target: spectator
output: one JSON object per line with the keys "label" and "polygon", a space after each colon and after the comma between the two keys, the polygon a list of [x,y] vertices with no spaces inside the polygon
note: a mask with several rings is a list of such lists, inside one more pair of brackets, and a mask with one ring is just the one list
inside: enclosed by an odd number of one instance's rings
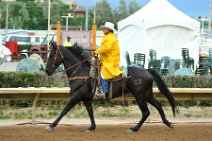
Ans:
{"label": "spectator", "polygon": [[72,47],[73,46],[71,42],[71,37],[69,36],[67,36],[67,38],[63,45],[65,47]]}

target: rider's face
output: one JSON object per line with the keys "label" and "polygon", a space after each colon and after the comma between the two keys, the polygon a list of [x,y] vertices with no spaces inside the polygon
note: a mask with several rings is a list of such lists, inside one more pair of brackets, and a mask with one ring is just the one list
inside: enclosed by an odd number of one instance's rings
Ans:
{"label": "rider's face", "polygon": [[110,30],[110,29],[107,28],[103,28],[103,33],[106,34],[111,31]]}

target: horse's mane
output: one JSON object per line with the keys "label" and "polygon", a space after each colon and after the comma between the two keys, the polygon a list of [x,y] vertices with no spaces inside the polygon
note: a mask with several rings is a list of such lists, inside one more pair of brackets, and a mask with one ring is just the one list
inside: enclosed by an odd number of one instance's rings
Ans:
{"label": "horse's mane", "polygon": [[[74,55],[82,61],[86,59],[89,55],[89,53],[83,50],[83,48],[76,43],[71,47],[66,47],[66,49],[67,49]],[[90,64],[89,60],[88,62],[87,60],[86,62]]]}
{"label": "horse's mane", "polygon": [[79,46],[78,45],[76,42],[74,45],[70,47],[66,47],[69,51],[79,58],[79,56],[80,58],[83,51],[83,49]]}

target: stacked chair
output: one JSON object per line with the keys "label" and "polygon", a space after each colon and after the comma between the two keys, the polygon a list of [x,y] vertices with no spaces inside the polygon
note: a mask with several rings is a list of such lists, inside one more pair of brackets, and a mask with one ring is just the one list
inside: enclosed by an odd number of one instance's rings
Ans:
{"label": "stacked chair", "polygon": [[212,75],[212,48],[209,49],[208,62],[208,66],[210,71],[210,75]]}
{"label": "stacked chair", "polygon": [[189,68],[193,70],[194,70],[194,59],[192,58],[190,58],[189,54],[189,50],[186,48],[182,48],[182,52],[183,62],[183,68]]}
{"label": "stacked chair", "polygon": [[131,65],[130,57],[128,52],[126,50],[125,57],[127,65],[127,66]]}
{"label": "stacked chair", "polygon": [[156,70],[154,71],[160,72],[161,62],[160,60],[151,60],[153,61],[149,61],[149,63],[148,68],[151,69]]}
{"label": "stacked chair", "polygon": [[138,65],[139,67],[144,68],[145,64],[145,54],[137,53],[135,53],[134,56],[134,64]]}
{"label": "stacked chair", "polygon": [[158,72],[160,72],[161,64],[161,60],[157,60],[157,55],[155,50],[151,49],[150,49],[149,53],[150,59],[148,66],[149,69],[152,69]]}
{"label": "stacked chair", "polygon": [[171,61],[170,57],[166,56],[163,56],[161,59],[161,63],[160,74],[163,75],[167,75],[169,72],[168,68],[170,63],[170,59]]}
{"label": "stacked chair", "polygon": [[156,51],[152,49],[151,48],[149,52],[150,60],[150,61],[155,60],[157,59],[156,52]]}

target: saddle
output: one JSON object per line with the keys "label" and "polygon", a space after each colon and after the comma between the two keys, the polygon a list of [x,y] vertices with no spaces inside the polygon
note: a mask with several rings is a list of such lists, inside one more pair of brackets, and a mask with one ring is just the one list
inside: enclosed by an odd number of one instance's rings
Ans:
{"label": "saddle", "polygon": [[[95,57],[90,60],[91,64],[90,73],[91,80],[92,92],[93,94],[97,92],[97,93],[101,93],[100,82],[100,66],[101,64],[98,58],[99,57]],[[121,80],[122,82],[122,97],[124,97],[124,83],[126,78],[126,74],[120,74],[120,75],[112,79],[108,80],[109,82],[109,92],[107,97],[110,102],[112,99],[112,93],[113,83]]]}
{"label": "saddle", "polygon": [[125,102],[124,88],[125,90],[125,83],[126,75],[124,74],[120,74],[120,75],[110,80],[109,87],[108,100],[111,101],[112,100],[113,86],[114,83],[117,83],[117,81],[121,81],[122,83],[122,97]]}

